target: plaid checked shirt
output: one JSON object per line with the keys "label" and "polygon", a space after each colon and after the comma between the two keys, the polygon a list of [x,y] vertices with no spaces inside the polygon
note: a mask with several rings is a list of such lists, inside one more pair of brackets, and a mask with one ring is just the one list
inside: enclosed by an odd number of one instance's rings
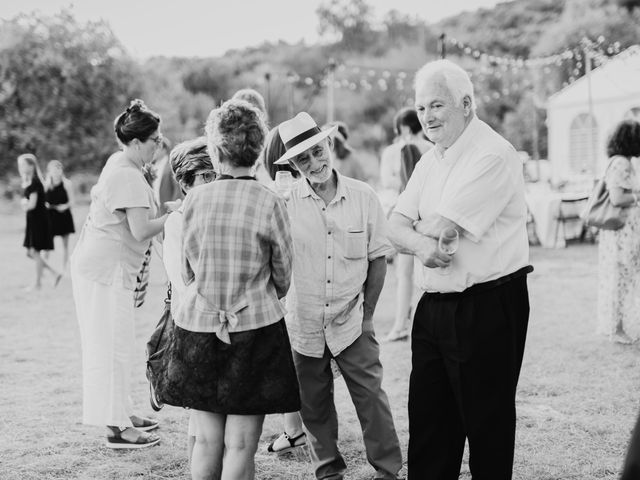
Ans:
{"label": "plaid checked shirt", "polygon": [[257,329],[277,322],[283,318],[286,311],[279,299],[286,295],[290,282],[293,255],[289,219],[284,201],[273,192],[253,179],[244,176],[243,179],[219,179],[211,183],[193,188],[185,199],[183,215],[183,249],[181,273],[188,288],[178,309],[175,321],[182,328],[199,332],[215,332],[221,340],[229,343],[228,333]]}

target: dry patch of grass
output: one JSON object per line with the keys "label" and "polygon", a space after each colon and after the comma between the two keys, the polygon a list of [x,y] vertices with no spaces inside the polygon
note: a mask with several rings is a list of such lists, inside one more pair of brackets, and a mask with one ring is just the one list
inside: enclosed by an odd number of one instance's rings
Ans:
{"label": "dry patch of grass", "polygon": [[[578,479],[583,480],[616,480],[640,400],[639,346],[614,346],[593,333],[595,328],[597,257],[594,245],[573,245],[563,250],[532,249],[532,262],[537,270],[529,277],[532,310],[527,346],[518,395],[518,426],[514,478],[520,480]],[[0,477],[5,480],[53,479],[189,479],[186,458],[186,412],[169,406],[160,412],[162,442],[158,447],[136,452],[113,452],[103,447],[103,430],[80,424],[81,406],[80,345],[69,280],[65,278],[57,290],[47,287],[37,293],[23,293],[21,289],[31,281],[33,267],[21,248],[24,221],[20,213],[0,214],[0,301],[4,308],[0,321]],[[382,360],[385,367],[384,385],[389,396],[404,454],[408,437],[406,408],[410,353],[407,342],[382,345]],[[164,294],[161,267],[156,258],[152,266],[152,282],[147,300],[136,319],[138,354],[134,376],[133,399],[139,413],[149,413],[144,365],[144,344],[160,313]],[[349,466],[348,479],[366,479],[374,473],[366,461],[359,425],[343,381],[337,380],[336,396],[340,421],[341,448]],[[266,453],[266,443],[282,431],[281,417],[269,416],[265,422],[261,448],[257,456],[257,479],[313,479],[307,452],[277,458]],[[395,274],[390,268],[375,320],[380,337],[391,327],[394,304]],[[466,463],[460,478],[470,479]],[[86,209],[75,212],[80,220]]]}

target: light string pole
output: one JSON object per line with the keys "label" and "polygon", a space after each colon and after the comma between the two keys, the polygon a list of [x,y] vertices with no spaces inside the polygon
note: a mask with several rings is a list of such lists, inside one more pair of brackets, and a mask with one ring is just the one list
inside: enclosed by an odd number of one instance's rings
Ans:
{"label": "light string pole", "polygon": [[585,69],[585,75],[587,82],[588,108],[589,120],[589,134],[591,163],[595,166],[596,160],[596,143],[597,141],[595,135],[595,120],[593,108],[592,83],[591,75],[592,65],[592,53],[589,39],[585,37],[582,40],[582,44],[584,53]]}
{"label": "light string pole", "polygon": [[438,40],[438,49],[441,60],[446,58],[446,32],[445,34],[444,32],[439,35]]}
{"label": "light string pole", "polygon": [[330,58],[328,63],[327,70],[327,123],[331,123],[334,119],[335,109],[335,100],[334,96],[335,82],[335,71],[337,66],[337,62],[332,58]]}
{"label": "light string pole", "polygon": [[295,92],[295,84],[299,78],[293,71],[289,71],[286,76],[288,87],[289,93],[288,97],[287,108],[288,118],[293,118],[294,114],[295,106],[295,100],[294,96]]}
{"label": "light string pole", "polygon": [[269,72],[265,72],[264,76],[265,82],[265,99],[267,114],[267,118],[271,118],[271,89],[270,85],[271,77],[271,73]]}

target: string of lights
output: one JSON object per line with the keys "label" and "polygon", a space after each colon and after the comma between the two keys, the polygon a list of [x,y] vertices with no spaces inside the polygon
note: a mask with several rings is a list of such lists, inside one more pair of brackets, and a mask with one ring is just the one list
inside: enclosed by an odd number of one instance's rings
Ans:
{"label": "string of lights", "polygon": [[[478,61],[477,67],[471,69],[470,74],[474,82],[490,82],[496,80],[491,92],[480,96],[479,100],[489,102],[533,86],[532,80],[526,71],[530,69],[540,70],[547,76],[553,69],[562,67],[569,69],[569,76],[562,86],[566,87],[582,76],[585,71],[585,53],[591,57],[593,67],[597,67],[607,62],[612,56],[621,54],[621,44],[617,41],[607,43],[605,36],[599,36],[595,41],[585,37],[579,45],[549,56],[523,58],[494,55],[481,50],[454,38],[449,38],[448,42],[458,49],[457,53],[470,56]],[[378,91],[385,92],[390,90],[401,92],[410,91],[415,70],[361,65],[346,62],[337,64],[333,63],[332,88],[351,91]],[[272,74],[271,78],[286,81],[298,87],[312,87],[327,88],[328,84],[327,76],[318,77],[303,76],[295,72],[289,72],[285,75]],[[518,82],[518,87],[509,86],[508,78]]]}

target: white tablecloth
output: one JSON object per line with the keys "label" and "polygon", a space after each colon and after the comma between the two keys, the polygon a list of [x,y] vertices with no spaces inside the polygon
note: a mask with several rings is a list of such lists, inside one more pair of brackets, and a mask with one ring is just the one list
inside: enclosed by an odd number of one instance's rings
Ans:
{"label": "white tablecloth", "polygon": [[[577,193],[564,193],[540,190],[538,191],[530,191],[526,193],[526,201],[530,212],[535,222],[535,232],[541,245],[546,248],[564,248],[566,245],[565,238],[571,239],[579,237],[582,231],[583,225],[581,220],[571,221],[564,222],[564,233],[562,226],[559,226],[557,218],[559,213],[561,200],[570,200],[578,198],[585,198],[589,195],[583,192]],[[580,214],[586,205],[586,199],[585,202],[580,202],[563,205],[563,215]]]}

